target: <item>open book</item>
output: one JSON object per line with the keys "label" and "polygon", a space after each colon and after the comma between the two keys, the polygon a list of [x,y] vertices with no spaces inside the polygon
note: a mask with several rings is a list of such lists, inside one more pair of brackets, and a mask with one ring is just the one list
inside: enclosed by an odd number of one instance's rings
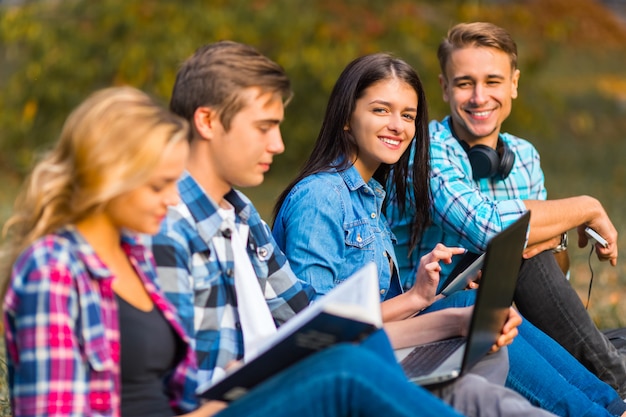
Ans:
{"label": "open book", "polygon": [[268,339],[257,355],[213,385],[207,384],[198,386],[197,393],[200,398],[227,401],[234,401],[254,387],[291,365],[320,350],[341,342],[358,342],[382,326],[377,269],[375,263],[369,263],[327,294],[314,302],[280,327],[274,336]]}

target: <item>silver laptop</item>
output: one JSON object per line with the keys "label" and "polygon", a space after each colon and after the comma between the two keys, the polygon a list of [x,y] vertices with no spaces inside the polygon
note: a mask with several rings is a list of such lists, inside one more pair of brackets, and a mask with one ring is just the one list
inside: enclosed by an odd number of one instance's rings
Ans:
{"label": "silver laptop", "polygon": [[514,223],[491,239],[487,247],[483,264],[482,273],[467,338],[455,338],[396,350],[396,356],[410,381],[420,385],[430,385],[445,382],[464,374],[486,355],[499,336],[501,329],[509,314],[508,310],[512,303],[522,258],[530,216],[528,211]]}

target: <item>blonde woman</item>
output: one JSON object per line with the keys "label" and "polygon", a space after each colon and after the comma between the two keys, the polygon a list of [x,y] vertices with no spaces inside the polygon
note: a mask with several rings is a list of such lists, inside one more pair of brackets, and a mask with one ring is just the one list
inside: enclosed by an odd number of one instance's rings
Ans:
{"label": "blonde woman", "polygon": [[100,416],[137,415],[135,409],[152,416],[170,416],[188,408],[180,393],[186,370],[195,363],[173,311],[156,286],[152,256],[141,243],[140,233],[156,233],[169,205],[178,203],[176,180],[183,171],[188,153],[188,123],[157,105],[144,93],[127,86],[96,91],[74,110],[66,121],[59,140],[51,152],[36,165],[18,199],[15,212],[3,228],[13,260],[4,303],[10,393],[15,416]]}

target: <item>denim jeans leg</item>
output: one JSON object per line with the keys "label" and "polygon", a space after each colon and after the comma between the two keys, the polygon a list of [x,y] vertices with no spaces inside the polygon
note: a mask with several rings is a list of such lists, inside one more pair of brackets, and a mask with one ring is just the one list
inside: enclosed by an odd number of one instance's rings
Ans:
{"label": "denim jeans leg", "polygon": [[600,379],[589,371],[560,345],[544,333],[529,322],[527,321],[518,327],[520,336],[524,338],[540,355],[548,361],[553,368],[563,376],[572,385],[583,392],[590,400],[619,415],[626,411],[626,405],[619,396],[615,389]]}
{"label": "denim jeans leg", "polygon": [[523,262],[515,294],[514,301],[522,315],[537,327],[560,344],[596,376],[617,390],[621,397],[626,397],[626,360],[596,326],[586,310],[579,296],[566,279],[551,252],[547,251]]}
{"label": "denim jeans leg", "polygon": [[385,416],[398,417],[420,416],[433,417],[461,417],[452,408],[424,389],[408,381],[398,364],[393,366],[370,349],[355,345],[343,344],[322,351],[288,368],[243,396],[215,417],[263,417],[267,416],[280,417],[315,417],[319,416],[336,417],[350,416],[373,417]]}
{"label": "denim jeans leg", "polygon": [[599,379],[584,367],[561,346],[526,320],[519,327],[519,335],[509,347],[510,368],[507,386],[521,393],[533,403],[558,415],[594,416],[605,415],[620,415],[626,410],[626,406],[613,388]]}
{"label": "denim jeans leg", "polygon": [[578,295],[564,276],[551,252],[547,251],[524,261],[521,268],[514,299],[516,306],[524,317],[562,346],[591,372],[618,391],[622,398],[626,397],[626,361],[602,332],[598,330],[585,308]]}

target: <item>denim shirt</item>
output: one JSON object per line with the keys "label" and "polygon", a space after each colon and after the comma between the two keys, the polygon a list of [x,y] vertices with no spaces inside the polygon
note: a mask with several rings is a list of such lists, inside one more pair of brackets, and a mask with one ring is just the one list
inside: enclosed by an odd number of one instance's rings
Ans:
{"label": "denim shirt", "polygon": [[275,240],[286,256],[296,276],[314,288],[317,296],[322,296],[370,261],[375,262],[378,269],[381,300],[386,298],[392,282],[389,256],[394,266],[394,279],[398,280],[397,263],[393,246],[394,237],[381,210],[385,194],[383,187],[373,178],[366,184],[356,169],[351,167],[343,172],[332,170],[308,176],[296,184],[287,196],[281,207],[274,224],[273,233]]}

